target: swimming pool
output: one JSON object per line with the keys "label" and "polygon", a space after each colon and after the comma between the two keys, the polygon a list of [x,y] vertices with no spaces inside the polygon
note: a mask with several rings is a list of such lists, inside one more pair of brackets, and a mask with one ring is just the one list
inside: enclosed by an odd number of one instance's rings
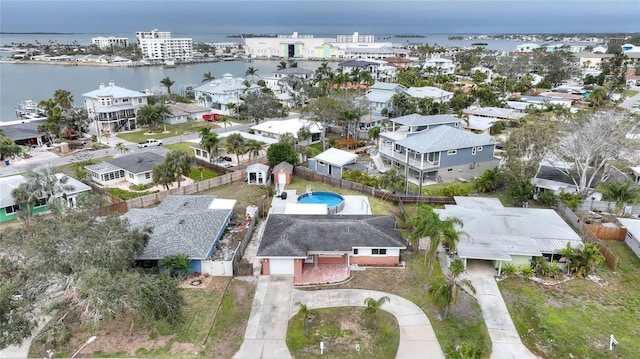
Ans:
{"label": "swimming pool", "polygon": [[315,191],[310,193],[304,193],[298,197],[297,202],[303,204],[327,204],[329,214],[334,214],[338,213],[344,209],[345,203],[344,198],[340,195],[336,193],[330,192]]}

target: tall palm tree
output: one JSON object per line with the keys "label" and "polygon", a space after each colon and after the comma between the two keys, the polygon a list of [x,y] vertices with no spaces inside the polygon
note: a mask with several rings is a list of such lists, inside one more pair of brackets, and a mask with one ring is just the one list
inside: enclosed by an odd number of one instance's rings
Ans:
{"label": "tall palm tree", "polygon": [[[231,120],[228,116],[224,115],[223,115],[218,119],[217,123],[219,124],[223,124],[224,128],[224,132],[226,132],[226,127],[231,124]],[[228,105],[230,105],[229,103]]]}
{"label": "tall palm tree", "polygon": [[168,77],[164,77],[160,82],[162,85],[166,87],[169,94],[171,94],[171,86],[172,86],[176,83]]}
{"label": "tall palm tree", "polygon": [[156,165],[152,170],[152,175],[153,183],[157,185],[163,185],[167,191],[169,189],[169,185],[176,181],[176,174],[168,163],[163,162]]}
{"label": "tall palm tree", "polygon": [[120,151],[122,155],[130,150],[129,148],[125,146],[123,142],[117,142],[115,146],[116,150]]}
{"label": "tall palm tree", "polygon": [[230,154],[235,154],[237,161],[237,165],[240,165],[240,158],[239,160],[241,154],[245,153],[246,149],[245,150],[246,143],[245,139],[242,135],[238,133],[234,133],[226,137],[225,144],[226,151]]}
{"label": "tall palm tree", "polygon": [[602,105],[605,101],[606,102],[608,98],[607,93],[603,88],[596,88],[594,89],[593,89],[588,98],[594,107],[598,107]]}
{"label": "tall palm tree", "polygon": [[246,76],[251,76],[251,80],[252,84],[254,80],[254,76],[258,74],[257,73],[259,69],[257,69],[253,67],[250,67],[246,70],[245,75]]}
{"label": "tall palm tree", "polygon": [[203,76],[202,83],[207,83],[211,81],[215,80],[215,78],[209,70],[208,72],[204,73]]}
{"label": "tall palm tree", "polygon": [[382,306],[387,303],[390,302],[390,298],[387,296],[383,296],[377,300],[373,298],[369,297],[364,300],[366,307],[364,311],[365,313],[373,316],[373,326],[374,338],[377,333],[377,313]]}
{"label": "tall palm tree", "polygon": [[281,61],[277,66],[277,70],[287,69],[285,68],[287,68],[287,62],[285,61]]}
{"label": "tall palm tree", "polygon": [[202,127],[199,132],[201,138],[200,145],[203,149],[209,153],[209,161],[211,162],[216,155],[217,157],[217,148],[219,141],[217,133],[211,131],[209,127]]}
{"label": "tall palm tree", "polygon": [[397,189],[404,190],[406,182],[406,178],[395,169],[390,169],[381,176],[378,181],[378,186],[379,188],[387,190],[389,194],[393,193]]}
{"label": "tall palm tree", "polygon": [[367,131],[368,135],[371,139],[376,141],[376,146],[380,145],[379,144],[378,141],[380,136],[381,128],[380,126],[376,126],[371,128]]}
{"label": "tall palm tree", "polygon": [[73,100],[73,96],[72,96],[70,91],[65,90],[61,89],[59,89],[54,91],[54,101],[64,109],[70,109],[72,106]]}
{"label": "tall palm tree", "polygon": [[165,161],[169,166],[174,173],[178,182],[178,187],[181,187],[181,182],[182,176],[188,175],[192,168],[194,162],[194,158],[185,150],[175,150],[168,153],[165,159]]}
{"label": "tall palm tree", "polygon": [[245,148],[248,153],[249,153],[249,157],[250,159],[254,158],[255,159],[259,158],[261,152],[266,144],[264,142],[253,139],[251,139],[246,142]]}
{"label": "tall palm tree", "polygon": [[156,118],[160,118],[162,120],[164,127],[164,131],[166,131],[166,127],[165,116],[169,116],[173,115],[172,111],[171,110],[168,106],[163,103],[161,103],[154,106],[154,110]]}

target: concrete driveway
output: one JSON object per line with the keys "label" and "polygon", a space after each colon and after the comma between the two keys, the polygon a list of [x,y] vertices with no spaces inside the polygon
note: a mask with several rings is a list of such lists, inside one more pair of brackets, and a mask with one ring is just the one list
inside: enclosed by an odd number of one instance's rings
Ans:
{"label": "concrete driveway", "polygon": [[484,261],[469,261],[467,265],[467,274],[476,290],[476,296],[482,312],[492,343],[492,348],[491,359],[509,359],[507,358],[519,359],[538,358],[522,343],[508,311],[507,307],[495,280],[496,271],[492,266],[490,262]]}
{"label": "concrete driveway", "polygon": [[298,308],[293,305],[298,301],[306,304],[309,309],[346,306],[357,306],[364,307],[364,301],[366,297],[378,298],[389,295],[390,302],[384,305],[383,309],[395,316],[398,321],[400,332],[400,341],[396,359],[413,359],[424,358],[445,359],[444,354],[428,319],[423,311],[413,303],[401,297],[392,294],[370,290],[348,289],[312,291],[303,291],[293,289],[291,276],[261,276],[258,281],[252,309],[245,334],[245,339],[240,349],[232,358],[239,359],[283,359],[292,358],[286,344],[288,320],[298,312]]}

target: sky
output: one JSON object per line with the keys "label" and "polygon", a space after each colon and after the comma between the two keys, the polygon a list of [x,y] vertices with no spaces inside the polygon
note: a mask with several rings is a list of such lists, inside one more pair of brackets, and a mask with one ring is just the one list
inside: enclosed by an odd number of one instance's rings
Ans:
{"label": "sky", "polygon": [[122,34],[157,29],[174,33],[210,34],[261,33],[265,34],[298,32],[315,34],[362,33],[380,34],[491,33],[567,33],[640,32],[640,0],[502,0],[496,1],[474,0],[419,0],[409,1],[349,0],[243,1],[204,0],[198,1],[146,0],[0,0],[0,32],[52,32]]}

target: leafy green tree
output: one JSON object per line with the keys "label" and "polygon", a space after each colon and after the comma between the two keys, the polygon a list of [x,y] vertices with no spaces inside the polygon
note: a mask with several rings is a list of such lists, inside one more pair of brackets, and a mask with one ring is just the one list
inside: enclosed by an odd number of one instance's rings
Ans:
{"label": "leafy green tree", "polygon": [[377,333],[377,314],[383,305],[391,301],[388,296],[384,296],[376,300],[370,296],[363,301],[366,306],[364,313],[372,316],[373,320],[373,336],[375,337]]}
{"label": "leafy green tree", "polygon": [[8,158],[15,156],[21,153],[21,150],[20,146],[16,145],[15,142],[8,137],[0,133],[0,160],[3,161]]}
{"label": "leafy green tree", "polygon": [[238,133],[234,133],[226,137],[224,146],[228,154],[236,154],[237,165],[240,165],[240,155],[246,153],[246,140],[242,135]]}
{"label": "leafy green tree", "polygon": [[287,63],[286,61],[281,61],[277,66],[277,70],[279,70],[286,69],[288,64]]}
{"label": "leafy green tree", "polygon": [[254,91],[244,96],[244,106],[240,107],[238,113],[242,117],[252,119],[257,124],[266,118],[286,117],[288,113],[288,109],[282,106],[282,105],[272,93],[267,93],[260,91]]}
{"label": "leafy green tree", "polygon": [[487,170],[473,182],[475,189],[479,192],[491,192],[495,191],[503,185],[504,180],[502,175],[497,168]]}
{"label": "leafy green tree", "polygon": [[167,91],[170,95],[171,93],[171,86],[172,86],[176,83],[168,77],[164,77],[160,82],[161,84],[167,88]]}
{"label": "leafy green tree", "polygon": [[529,180],[535,176],[538,170],[540,163],[547,154],[549,149],[556,143],[558,135],[555,122],[545,121],[539,121],[535,122],[527,122],[522,127],[513,129],[505,143],[504,154],[506,161],[504,169],[505,174],[512,180],[520,180],[524,181]]}
{"label": "leafy green tree", "polygon": [[629,182],[621,183],[613,181],[608,181],[606,182],[601,182],[598,186],[596,190],[602,194],[604,199],[610,201],[614,201],[616,204],[615,208],[617,212],[621,211],[625,204],[634,204],[638,203],[640,194],[640,187],[634,186]]}
{"label": "leafy green tree", "polygon": [[176,277],[183,278],[189,275],[190,269],[191,260],[187,255],[180,253],[172,255],[166,256],[160,260],[158,264],[161,271],[166,271],[171,275]]}
{"label": "leafy green tree", "polygon": [[535,192],[535,188],[533,184],[528,180],[516,180],[509,183],[508,192],[515,203],[522,205],[526,205],[528,201],[532,198]]}
{"label": "leafy green tree", "polygon": [[62,123],[67,126],[70,130],[74,131],[79,137],[84,133],[88,132],[89,126],[89,121],[88,114],[86,109],[82,107],[71,107],[73,108],[65,109],[62,113]]}
{"label": "leafy green tree", "polygon": [[343,103],[334,96],[324,96],[313,100],[302,112],[304,116],[321,125],[323,129],[322,136],[323,150],[327,150],[326,141],[326,137],[323,135],[327,127],[336,120],[343,108]]}
{"label": "leafy green tree", "polygon": [[284,142],[280,142],[275,144],[270,145],[267,151],[267,156],[268,160],[271,165],[276,165],[284,161],[288,162],[295,165],[299,162],[298,154],[295,150],[290,144]]}

